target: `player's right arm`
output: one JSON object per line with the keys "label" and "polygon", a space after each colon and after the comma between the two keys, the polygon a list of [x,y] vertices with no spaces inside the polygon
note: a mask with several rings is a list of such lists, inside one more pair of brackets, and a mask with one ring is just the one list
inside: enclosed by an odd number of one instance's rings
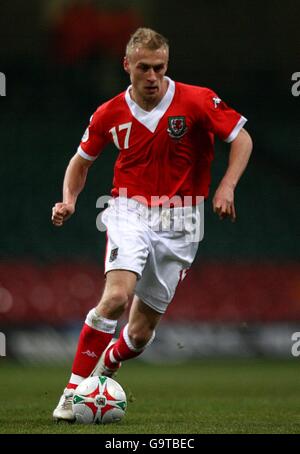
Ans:
{"label": "player's right arm", "polygon": [[69,162],[65,174],[63,186],[63,201],[56,203],[52,209],[52,223],[56,226],[62,226],[65,221],[75,212],[76,201],[78,196],[83,189],[84,188],[89,168],[93,162],[93,161],[85,159],[76,153]]}
{"label": "player's right arm", "polygon": [[79,194],[84,188],[89,168],[99,155],[105,146],[111,139],[111,134],[106,132],[107,128],[105,119],[110,111],[109,101],[99,107],[90,119],[90,123],[86,129],[76,153],[70,161],[65,173],[63,188],[63,201],[55,204],[52,210],[52,223],[56,226],[61,226],[75,211],[76,202]]}

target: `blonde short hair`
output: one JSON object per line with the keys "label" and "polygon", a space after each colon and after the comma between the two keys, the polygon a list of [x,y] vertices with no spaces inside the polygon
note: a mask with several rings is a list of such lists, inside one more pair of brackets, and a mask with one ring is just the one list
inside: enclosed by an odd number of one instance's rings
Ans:
{"label": "blonde short hair", "polygon": [[150,50],[156,50],[162,48],[160,47],[165,47],[168,52],[169,48],[168,41],[164,36],[157,32],[149,28],[144,28],[140,27],[136,31],[131,37],[126,47],[126,56],[130,55],[130,54],[134,48],[143,47]]}

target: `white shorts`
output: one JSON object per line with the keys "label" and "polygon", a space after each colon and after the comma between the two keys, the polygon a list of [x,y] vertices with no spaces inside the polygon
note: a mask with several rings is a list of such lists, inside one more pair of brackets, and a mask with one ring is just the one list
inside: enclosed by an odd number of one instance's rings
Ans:
{"label": "white shorts", "polygon": [[128,270],[136,273],[138,277],[135,293],[145,304],[162,314],[165,312],[175,293],[176,288],[180,280],[184,278],[186,271],[191,265],[195,257],[200,239],[199,231],[200,219],[200,207],[180,207],[164,209],[147,207],[134,199],[129,199],[121,197],[109,201],[109,207],[102,214],[102,221],[107,230],[107,243],[105,261],[105,273],[112,270]]}

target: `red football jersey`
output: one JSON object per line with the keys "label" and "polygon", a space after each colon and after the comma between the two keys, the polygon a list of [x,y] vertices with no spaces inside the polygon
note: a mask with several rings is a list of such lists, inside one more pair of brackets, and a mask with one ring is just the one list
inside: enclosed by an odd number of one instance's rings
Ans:
{"label": "red football jersey", "polygon": [[143,196],[150,205],[152,196],[166,196],[170,198],[177,196],[200,196],[207,197],[209,189],[211,164],[214,154],[214,135],[229,143],[234,139],[247,120],[234,110],[229,108],[211,89],[175,82],[168,78],[168,90],[158,105],[149,112],[143,110],[130,97],[130,87],[124,92],[100,106],[94,114],[78,148],[78,152],[84,159],[93,160],[97,158],[107,143],[113,142],[120,151],[115,164],[112,194],[115,198],[122,188],[126,188],[128,197]]}

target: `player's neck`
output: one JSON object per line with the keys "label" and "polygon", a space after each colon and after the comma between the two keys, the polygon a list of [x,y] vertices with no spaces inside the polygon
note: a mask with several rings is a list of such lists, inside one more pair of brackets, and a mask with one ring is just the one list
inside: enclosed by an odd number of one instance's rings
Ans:
{"label": "player's neck", "polygon": [[168,80],[165,79],[163,82],[163,85],[161,93],[155,99],[151,100],[147,99],[142,96],[132,87],[130,91],[130,95],[132,100],[140,107],[144,110],[149,112],[155,108],[160,102],[166,93],[168,89],[168,84],[169,86]]}

